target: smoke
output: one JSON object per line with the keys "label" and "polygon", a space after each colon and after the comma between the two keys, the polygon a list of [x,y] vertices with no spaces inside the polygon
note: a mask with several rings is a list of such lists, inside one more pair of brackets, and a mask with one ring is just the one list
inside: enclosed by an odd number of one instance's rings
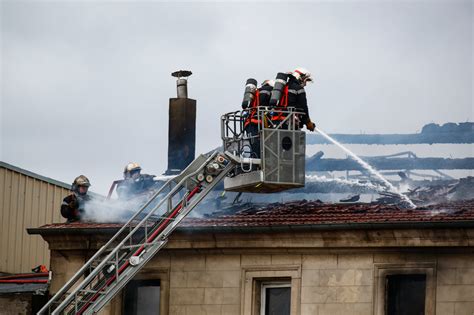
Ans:
{"label": "smoke", "polygon": [[93,198],[85,203],[84,208],[84,216],[82,220],[99,223],[121,223],[125,222],[135,214],[143,205],[148,200],[149,196],[142,196],[129,200],[103,199]]}
{"label": "smoke", "polygon": [[400,183],[398,186],[399,191],[402,193],[407,193],[409,192],[411,187],[410,186],[408,183]]}
{"label": "smoke", "polygon": [[455,211],[444,209],[436,209],[434,210],[430,210],[429,212],[432,217],[434,216],[446,214],[449,214]]}

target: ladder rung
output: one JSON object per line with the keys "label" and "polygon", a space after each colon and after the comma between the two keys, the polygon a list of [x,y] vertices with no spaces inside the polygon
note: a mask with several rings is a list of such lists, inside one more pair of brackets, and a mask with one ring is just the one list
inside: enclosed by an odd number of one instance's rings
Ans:
{"label": "ladder rung", "polygon": [[137,248],[144,246],[142,247],[149,247],[157,244],[163,242],[163,240],[159,240],[161,241],[158,241],[150,243],[144,243],[133,245],[125,245],[120,248],[128,249],[132,249]]}
{"label": "ladder rung", "polygon": [[84,289],[83,290],[79,290],[80,293],[94,294],[98,293],[100,294],[104,294],[103,290],[95,291],[96,290]]}

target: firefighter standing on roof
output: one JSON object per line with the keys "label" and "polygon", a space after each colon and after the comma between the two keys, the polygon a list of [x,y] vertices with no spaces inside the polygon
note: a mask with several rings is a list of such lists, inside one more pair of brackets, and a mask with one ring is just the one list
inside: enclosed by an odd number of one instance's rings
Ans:
{"label": "firefighter standing on roof", "polygon": [[125,200],[133,198],[139,195],[142,195],[152,190],[156,187],[156,183],[153,178],[156,177],[153,175],[141,174],[141,168],[139,164],[134,162],[130,162],[125,166],[123,174],[124,180],[119,183],[117,187],[117,192],[119,199]]}
{"label": "firefighter standing on roof", "polygon": [[89,180],[85,175],[81,175],[76,177],[73,183],[71,188],[72,194],[64,198],[61,207],[61,214],[64,218],[68,219],[67,223],[68,222],[80,221],[84,214],[84,207],[87,202],[92,198],[87,194],[89,186],[91,185]]}

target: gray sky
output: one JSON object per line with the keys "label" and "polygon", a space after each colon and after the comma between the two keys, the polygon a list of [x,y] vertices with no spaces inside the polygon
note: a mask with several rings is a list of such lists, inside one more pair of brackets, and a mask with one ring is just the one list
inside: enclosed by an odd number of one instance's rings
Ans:
{"label": "gray sky", "polygon": [[189,96],[198,100],[197,154],[220,145],[219,118],[222,113],[234,110],[240,106],[245,80],[252,76],[261,81],[298,66],[309,68],[317,82],[306,89],[313,120],[325,131],[347,133],[409,133],[418,131],[425,123],[473,121],[473,1],[350,1],[299,3],[186,3],[83,1],[39,1],[35,2],[3,1],[1,5],[1,160],[69,183],[80,172],[90,177],[95,191],[106,192],[112,180],[120,178],[123,167],[129,161],[139,161],[147,173],[160,174],[166,169],[168,97],[175,97],[175,82],[169,73],[179,69],[191,69],[194,73],[189,82]]}

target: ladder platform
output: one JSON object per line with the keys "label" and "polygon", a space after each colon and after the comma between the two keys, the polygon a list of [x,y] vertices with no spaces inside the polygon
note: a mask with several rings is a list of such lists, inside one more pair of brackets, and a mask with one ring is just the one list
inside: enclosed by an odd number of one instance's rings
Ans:
{"label": "ladder platform", "polygon": [[224,180],[224,189],[227,191],[243,192],[256,193],[273,193],[295,188],[304,187],[304,183],[294,183],[276,182],[268,181],[264,180],[264,175],[263,171],[259,170],[254,171],[241,173],[232,177],[226,177]]}

